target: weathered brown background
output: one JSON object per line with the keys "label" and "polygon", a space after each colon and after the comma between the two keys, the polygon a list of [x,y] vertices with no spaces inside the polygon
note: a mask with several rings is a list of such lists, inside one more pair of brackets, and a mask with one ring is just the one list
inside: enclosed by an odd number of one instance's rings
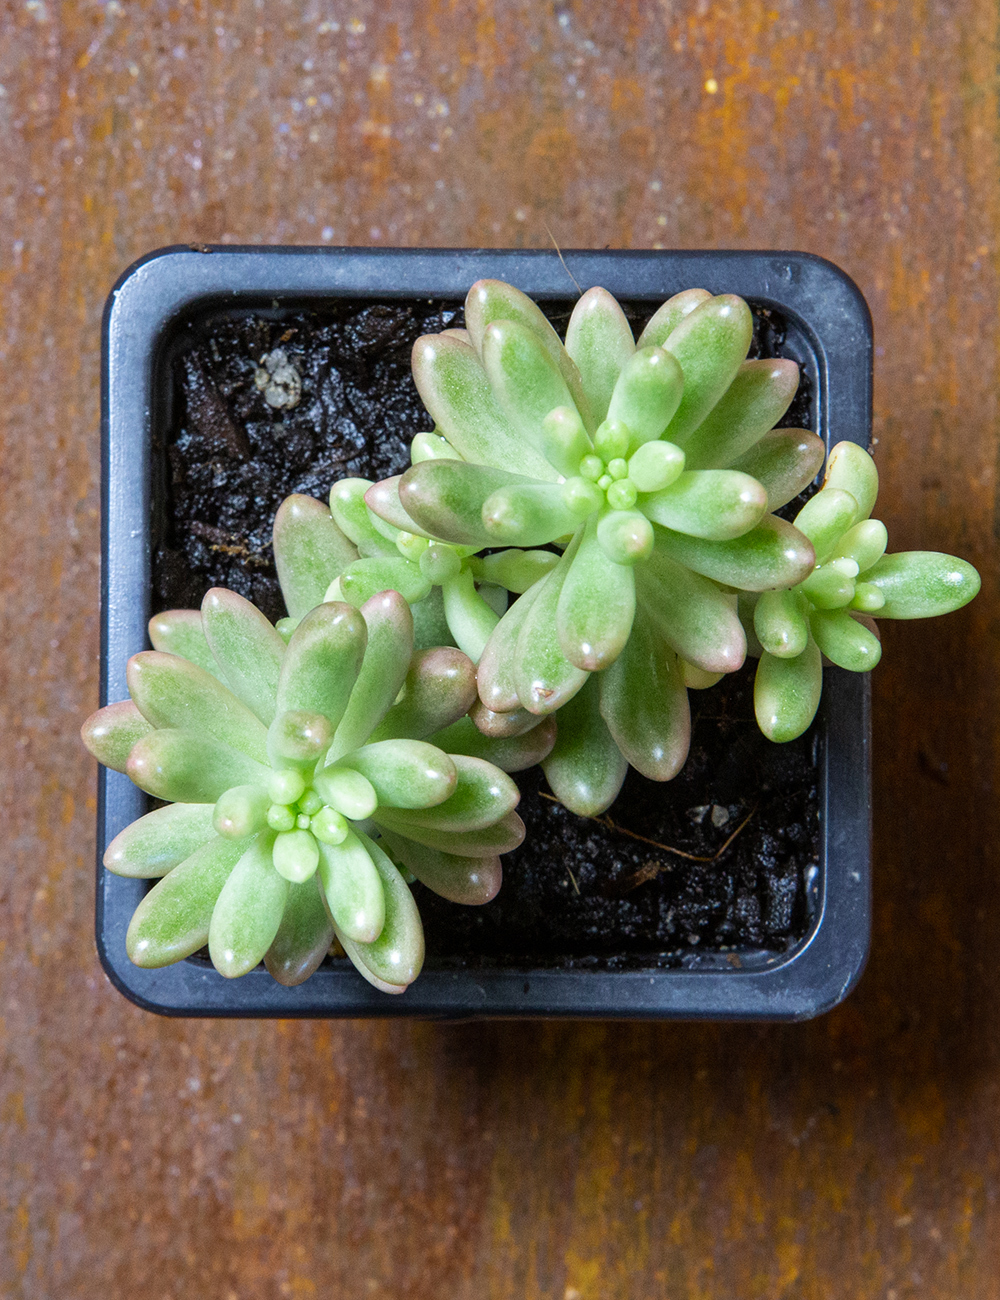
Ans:
{"label": "weathered brown background", "polygon": [[[1000,1294],[1000,984],[996,828],[998,620],[995,528],[1000,170],[997,76],[1000,19],[995,0],[621,0],[617,3],[465,0],[3,0],[0,84],[0,490],[2,874],[0,878],[0,1291],[4,1297],[263,1297],[613,1300],[997,1298]],[[860,990],[837,1012],[805,1026],[427,1025],[169,1022],[137,1011],[102,976],[91,939],[95,771],[76,735],[97,694],[99,320],[104,296],[118,272],[143,251],[174,241],[547,246],[546,222],[563,246],[804,248],[834,258],[857,279],[874,310],[881,508],[896,545],[960,550],[982,567],[985,591],[970,609],[939,624],[890,627],[876,697],[876,916],[873,958]]]}

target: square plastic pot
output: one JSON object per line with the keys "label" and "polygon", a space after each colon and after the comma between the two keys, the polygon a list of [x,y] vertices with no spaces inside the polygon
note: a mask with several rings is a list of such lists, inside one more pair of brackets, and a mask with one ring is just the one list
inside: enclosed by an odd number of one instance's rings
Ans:
{"label": "square plastic pot", "polygon": [[[187,960],[158,971],[133,966],[124,951],[127,925],[147,885],[106,872],[100,862],[108,841],[145,811],[146,797],[123,775],[100,769],[98,811],[97,945],[104,968],[120,992],[145,1009],[180,1016],[485,1018],[546,1017],[629,1019],[809,1019],[844,999],[864,968],[870,933],[870,730],[868,677],[827,668],[820,716],[820,857],[808,884],[812,925],[796,947],[764,964],[736,969],[718,960],[702,965],[620,971],[507,968],[425,971],[402,997],[377,993],[346,963],[323,967],[303,985],[285,989],[261,969],[229,982],[203,961]],[[169,346],[182,319],[224,307],[282,309],[339,298],[462,300],[473,281],[487,276],[507,280],[539,300],[576,296],[565,266],[554,252],[209,247],[200,245],[162,249],[130,267],[110,294],[104,314],[102,417],[103,462],[102,703],[127,698],[125,667],[129,656],[147,647],[151,578],[152,444],[169,419]],[[778,310],[788,324],[783,352],[799,361],[813,384],[818,431],[829,446],[848,438],[867,448],[870,434],[872,333],[868,309],[856,285],[833,264],[808,254],[779,252],[570,252],[563,256],[582,289],[600,284],[619,298],[656,304],[691,285],[740,295],[755,305]]]}

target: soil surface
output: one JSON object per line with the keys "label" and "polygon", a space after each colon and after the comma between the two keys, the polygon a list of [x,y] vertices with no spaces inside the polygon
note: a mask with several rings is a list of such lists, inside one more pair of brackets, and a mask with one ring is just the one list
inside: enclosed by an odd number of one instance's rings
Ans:
{"label": "soil surface", "polygon": [[[505,884],[495,901],[481,908],[459,908],[414,885],[425,924],[429,967],[483,965],[610,967],[757,963],[794,947],[810,927],[809,890],[818,862],[818,739],[812,731],[790,745],[774,746],[761,735],[752,715],[753,662],[709,691],[691,693],[693,732],[689,761],[675,781],[659,785],[632,772],[606,819],[577,818],[552,799],[540,769],[518,774],[527,838],[522,848],[504,858]],[[343,476],[383,477],[406,468],[411,437],[431,424],[410,377],[410,349],[418,336],[463,324],[460,303],[325,303],[323,309],[221,314],[184,323],[168,361],[171,415],[155,436],[162,472],[155,506],[153,608],[196,607],[210,586],[224,585],[250,598],[274,621],[285,614],[270,542],[273,517],[284,496],[297,491],[326,500],[332,481]],[[782,355],[784,325],[774,314],[758,310],[752,356]],[[782,425],[815,428],[812,390],[805,379]],[[561,334],[572,304],[549,304],[546,311]],[[651,312],[643,305],[629,311],[637,333]],[[287,375],[288,365],[296,373],[281,391],[270,385],[270,374]],[[295,406],[272,405],[290,391],[299,396]]]}

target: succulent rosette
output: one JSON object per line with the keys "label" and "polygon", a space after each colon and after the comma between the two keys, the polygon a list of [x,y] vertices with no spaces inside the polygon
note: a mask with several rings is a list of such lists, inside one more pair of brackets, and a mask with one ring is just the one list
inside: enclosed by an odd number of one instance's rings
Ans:
{"label": "succulent rosette", "polygon": [[485,710],[546,715],[559,709],[559,737],[545,770],[557,794],[577,812],[597,812],[614,800],[628,764],[661,781],[676,775],[687,754],[690,725],[685,687],[707,685],[742,665],[748,648],[734,593],[792,586],[809,573],[815,557],[807,537],[773,513],[811,482],[822,462],[822,442],[806,429],[774,429],[795,394],[799,370],[793,361],[746,360],[754,323],[742,299],[690,289],[661,305],[636,343],[625,314],[611,295],[597,287],[582,295],[571,316],[564,345],[537,305],[509,284],[481,280],[466,298],[466,330],[423,337],[414,345],[413,377],[437,428],[415,438],[410,470],[367,491],[366,502],[383,521],[458,549],[560,547],[534,581],[520,587],[504,576],[501,556],[474,556],[467,561],[471,574],[522,592],[492,630],[479,660],[479,693]]}
{"label": "succulent rosette", "polygon": [[909,619],[939,616],[964,606],[976,595],[981,585],[978,573],[967,561],[943,553],[919,551],[886,554],[888,535],[884,523],[871,517],[878,493],[878,473],[872,457],[853,442],[842,442],[830,451],[823,488],[806,503],[796,517],[795,526],[809,538],[816,552],[816,567],[795,587],[740,599],[752,651],[760,656],[755,682],[755,710],[761,730],[773,741],[790,741],[803,733],[813,720],[821,698],[823,659],[848,671],[867,672],[875,667],[882,654],[875,618]]}
{"label": "succulent rosette", "polygon": [[[103,764],[128,775],[146,793],[169,802],[126,828],[109,846],[104,861],[110,871],[159,881],[136,909],[127,936],[128,955],[139,965],[157,967],[182,959],[205,945],[221,974],[240,977],[263,960],[274,978],[290,986],[309,978],[336,938],[365,979],[386,992],[403,992],[420,971],[424,948],[420,917],[403,871],[452,901],[476,904],[493,897],[501,881],[500,856],[523,839],[516,785],[475,750],[487,741],[471,726],[455,729],[475,698],[474,666],[461,651],[447,646],[414,654],[412,614],[401,594],[384,590],[357,609],[343,602],[320,603],[300,617],[287,642],[250,601],[219,588],[206,595],[201,611],[173,611],[150,621],[154,651],[136,654],[127,665],[130,700],[102,708],[83,725],[83,740]],[[433,740],[446,728],[456,742],[448,753]]]}

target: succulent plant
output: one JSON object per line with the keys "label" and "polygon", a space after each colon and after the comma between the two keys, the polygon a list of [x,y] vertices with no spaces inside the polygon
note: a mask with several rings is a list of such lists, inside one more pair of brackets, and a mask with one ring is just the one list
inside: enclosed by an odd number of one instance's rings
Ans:
{"label": "succulent plant", "polygon": [[966,561],[943,553],[920,551],[886,554],[888,537],[885,525],[871,516],[878,493],[878,473],[872,457],[853,442],[842,442],[830,451],[823,488],[806,503],[795,518],[796,527],[809,538],[816,552],[816,566],[806,579],[789,589],[740,598],[752,651],[760,656],[755,682],[755,709],[760,728],[773,741],[790,741],[803,733],[813,720],[822,695],[822,656],[838,667],[857,672],[868,672],[878,664],[882,650],[874,618],[914,619],[949,613],[968,603],[980,589],[979,573]]}
{"label": "succulent plant", "polygon": [[[803,534],[772,513],[812,481],[822,462],[822,442],[807,430],[772,428],[789,406],[799,378],[795,362],[745,360],[752,336],[752,313],[738,297],[691,289],[663,303],[636,343],[622,309],[604,289],[589,289],[571,313],[565,347],[537,305],[510,285],[481,280],[466,298],[466,330],[423,337],[414,345],[413,376],[437,428],[414,439],[411,469],[367,491],[365,500],[381,520],[435,541],[474,552],[501,545],[527,549],[538,578],[520,586],[502,571],[528,563],[491,556],[465,559],[470,573],[523,592],[490,632],[479,662],[479,694],[493,715],[517,710],[543,716],[560,709],[559,736],[545,771],[558,796],[578,813],[598,812],[614,800],[629,762],[652,779],[670,779],[686,758],[689,732],[686,686],[705,686],[742,665],[747,649],[734,592],[788,587],[802,580],[813,566],[813,549]],[[552,544],[562,552],[542,563],[533,549]]]}
{"label": "succulent plant", "polygon": [[[162,967],[207,945],[214,964],[224,976],[241,976],[263,959],[274,978],[291,986],[309,977],[337,938],[361,974],[384,992],[401,992],[417,977],[423,958],[423,927],[403,870],[454,902],[483,903],[494,895],[502,879],[499,856],[520,844],[524,828],[514,809],[520,796],[511,778],[477,753],[488,743],[471,724],[458,726],[475,698],[474,667],[461,651],[448,646],[413,654],[413,621],[407,602],[396,591],[381,591],[357,610],[344,602],[321,603],[304,612],[286,641],[253,605],[236,594],[215,588],[199,611],[172,611],[150,621],[155,650],[134,655],[127,668],[131,700],[101,708],[83,725],[83,740],[102,763],[129,776],[146,793],[169,802],[126,828],[108,847],[104,865],[121,875],[161,879],[140,903],[127,933],[128,954],[138,965]],[[505,744],[513,767],[525,758],[516,736]],[[434,741],[445,728],[453,743],[448,753]],[[295,577],[302,589],[309,567],[300,562]]]}

